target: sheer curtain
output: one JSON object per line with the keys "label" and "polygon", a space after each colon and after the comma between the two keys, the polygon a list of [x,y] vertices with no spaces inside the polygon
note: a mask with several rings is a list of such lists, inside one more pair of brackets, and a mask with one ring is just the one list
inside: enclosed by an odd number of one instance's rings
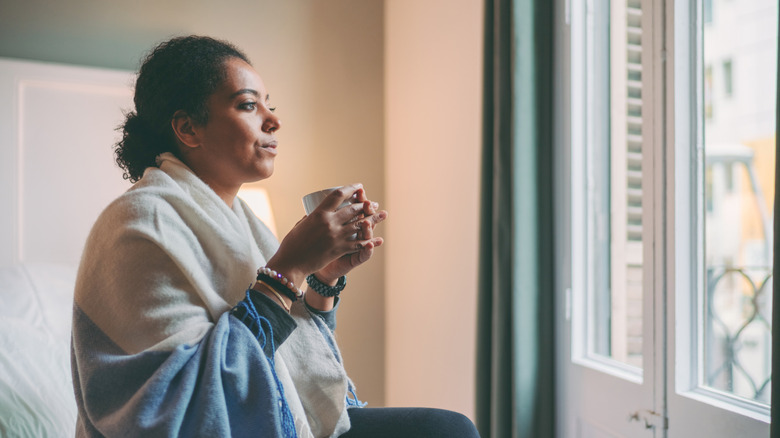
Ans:
{"label": "sheer curtain", "polygon": [[552,103],[553,99],[553,2],[548,0],[487,0],[485,12],[484,89],[482,184],[477,364],[477,426],[483,438],[493,437],[550,438],[555,436],[554,387],[553,263]]}

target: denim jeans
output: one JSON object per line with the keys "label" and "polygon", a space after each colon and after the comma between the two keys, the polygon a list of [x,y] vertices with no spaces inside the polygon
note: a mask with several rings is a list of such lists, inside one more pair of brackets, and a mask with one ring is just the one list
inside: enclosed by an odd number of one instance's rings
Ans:
{"label": "denim jeans", "polygon": [[340,438],[480,438],[473,422],[463,415],[455,412],[440,409],[426,408],[354,408],[348,410],[352,428]]}

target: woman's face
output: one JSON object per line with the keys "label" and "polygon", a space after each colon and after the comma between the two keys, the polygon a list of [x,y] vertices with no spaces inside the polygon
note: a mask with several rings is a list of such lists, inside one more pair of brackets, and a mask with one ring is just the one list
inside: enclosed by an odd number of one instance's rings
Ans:
{"label": "woman's face", "polygon": [[209,114],[206,124],[192,127],[200,142],[197,153],[198,169],[194,169],[199,176],[216,189],[236,190],[243,183],[256,181],[267,178],[273,174],[274,159],[277,153],[277,141],[274,133],[280,128],[280,121],[273,113],[273,108],[269,108],[269,97],[261,78],[251,65],[238,58],[230,58],[225,63],[225,80],[209,98],[207,104]]}

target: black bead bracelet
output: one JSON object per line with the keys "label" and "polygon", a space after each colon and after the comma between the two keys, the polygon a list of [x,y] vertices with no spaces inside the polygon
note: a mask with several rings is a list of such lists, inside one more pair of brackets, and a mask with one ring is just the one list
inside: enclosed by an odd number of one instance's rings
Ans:
{"label": "black bead bracelet", "polygon": [[313,273],[306,278],[307,282],[312,289],[317,293],[322,296],[327,297],[338,297],[341,291],[345,288],[346,284],[346,276],[341,276],[338,280],[337,284],[334,287],[321,282]]}

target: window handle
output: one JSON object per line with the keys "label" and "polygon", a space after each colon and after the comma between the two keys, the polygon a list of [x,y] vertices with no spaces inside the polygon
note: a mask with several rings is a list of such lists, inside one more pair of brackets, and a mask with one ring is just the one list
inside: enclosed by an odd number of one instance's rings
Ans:
{"label": "window handle", "polygon": [[654,429],[658,428],[663,429],[668,429],[668,418],[652,410],[642,410],[629,413],[628,421],[633,422],[635,421],[644,423],[645,429]]}

